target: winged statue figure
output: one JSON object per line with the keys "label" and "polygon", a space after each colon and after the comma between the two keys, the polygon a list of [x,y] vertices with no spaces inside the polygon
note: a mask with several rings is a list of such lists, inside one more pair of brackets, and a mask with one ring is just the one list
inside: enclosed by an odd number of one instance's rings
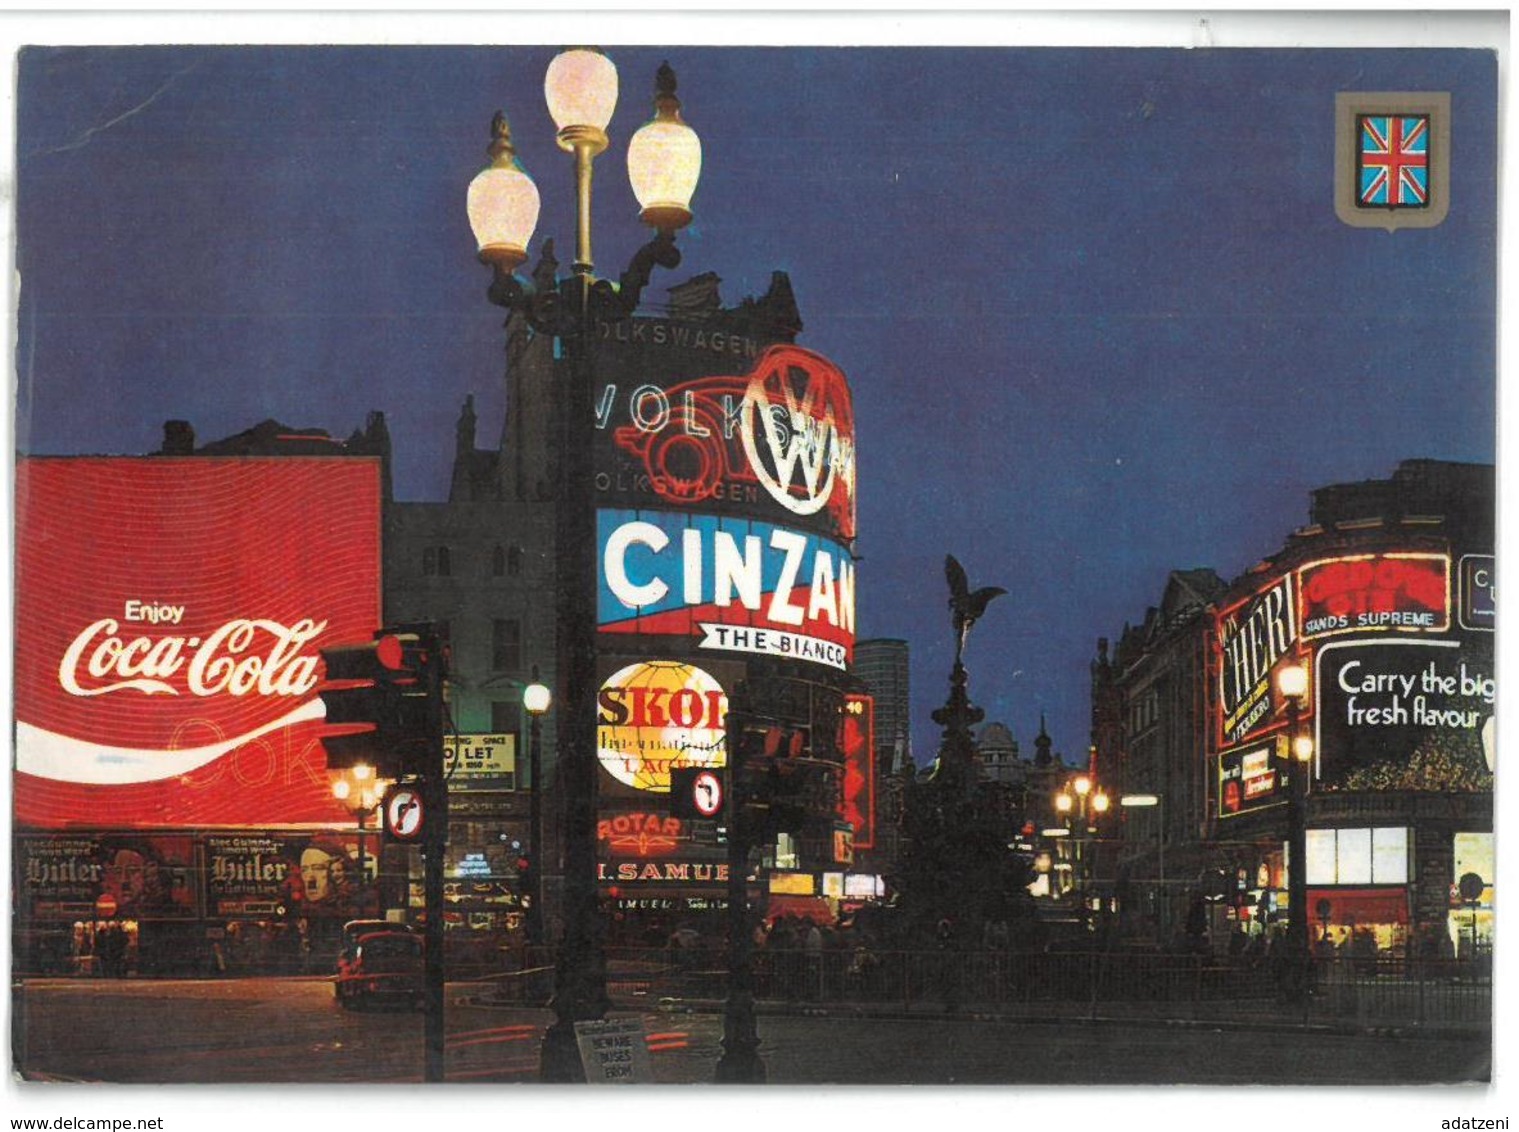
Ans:
{"label": "winged statue figure", "polygon": [[1006,593],[1006,589],[992,586],[971,591],[965,570],[953,555],[947,555],[945,563],[945,570],[950,590],[949,605],[957,644],[956,665],[960,663],[969,630],[984,613],[990,602],[996,597]]}

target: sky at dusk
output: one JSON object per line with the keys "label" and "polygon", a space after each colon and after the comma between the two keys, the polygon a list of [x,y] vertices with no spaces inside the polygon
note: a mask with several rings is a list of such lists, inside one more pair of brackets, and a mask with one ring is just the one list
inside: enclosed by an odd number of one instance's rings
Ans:
{"label": "sky at dusk", "polygon": [[[1280,547],[1319,485],[1387,476],[1405,458],[1492,462],[1496,444],[1496,56],[1484,51],[610,47],[622,84],[610,151],[596,162],[596,266],[614,279],[645,238],[622,164],[628,137],[650,114],[655,69],[668,59],[705,157],[680,271],[657,276],[646,298],[697,273],[716,272],[727,305],[764,292],[775,269],[789,273],[805,326],[798,343],[828,356],[848,374],[855,395],[859,469],[859,630],[911,642],[915,758],[930,762],[953,652],[942,559],[953,552],[976,584],[1005,587],[969,641],[970,696],[1030,750],[1043,712],[1057,750],[1076,758],[1089,742],[1089,665],[1097,647],[1160,600],[1170,570],[1209,566],[1228,579]],[[541,87],[554,47],[30,47],[19,57],[16,100],[17,446],[25,454],[144,453],[158,449],[165,419],[188,418],[203,443],[272,418],[345,436],[377,408],[389,419],[399,500],[446,499],[459,405],[475,394],[482,445],[495,444],[506,407],[500,311],[489,305],[463,205],[499,107],[544,201],[538,239],[552,235],[565,262],[574,239],[571,162],[556,146]],[[1335,96],[1337,91],[1451,92],[1451,213],[1437,228],[1393,233],[1345,226],[1333,209]]]}

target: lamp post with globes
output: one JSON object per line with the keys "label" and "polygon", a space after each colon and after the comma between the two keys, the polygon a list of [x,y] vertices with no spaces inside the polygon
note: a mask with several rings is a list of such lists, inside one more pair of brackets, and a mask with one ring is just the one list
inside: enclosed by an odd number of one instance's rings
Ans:
{"label": "lamp post with globes", "polygon": [[1080,774],[1071,781],[1069,791],[1063,791],[1055,796],[1054,803],[1058,815],[1068,823],[1074,823],[1073,851],[1077,885],[1085,914],[1089,900],[1088,886],[1090,862],[1087,848],[1091,835],[1096,831],[1094,823],[1109,809],[1110,797],[1097,786],[1090,775]]}
{"label": "lamp post with globes", "polygon": [[1288,866],[1288,918],[1287,952],[1291,976],[1288,991],[1295,998],[1306,994],[1310,984],[1311,962],[1307,900],[1306,821],[1306,794],[1314,752],[1313,739],[1301,729],[1301,710],[1310,690],[1308,669],[1298,663],[1282,666],[1277,675],[1277,687],[1286,704],[1289,757],[1290,790],[1288,808],[1289,823]]}
{"label": "lamp post with globes", "polygon": [[542,718],[550,708],[552,700],[550,689],[537,681],[539,674],[535,665],[533,672],[533,681],[523,689],[522,705],[529,715],[529,766],[530,788],[529,862],[530,882],[525,922],[528,943],[535,948],[543,943],[542,894],[541,870],[542,832],[541,752]]}
{"label": "lamp post with globes", "polygon": [[369,816],[377,811],[384,791],[385,782],[376,777],[372,768],[364,763],[356,763],[331,783],[332,795],[354,816],[357,824],[358,872],[357,906],[361,911],[366,904],[367,866],[365,839]]}
{"label": "lamp post with globes", "polygon": [[680,260],[673,233],[691,221],[690,200],[700,174],[701,148],[697,136],[681,119],[674,72],[665,63],[656,78],[655,117],[632,136],[627,155],[630,182],[641,207],[640,219],[657,233],[634,257],[618,286],[595,278],[591,249],[591,189],[594,158],[609,147],[607,130],[618,98],[617,72],[610,59],[596,49],[572,48],[557,55],[546,70],[545,93],[560,147],[573,155],[576,185],[576,252],[570,279],[539,291],[513,274],[525,260],[541,206],[537,189],[518,161],[505,116],[498,112],[492,124],[491,163],[470,184],[467,205],[481,260],[493,269],[489,300],[523,319],[534,332],[558,338],[564,360],[556,398],[559,478],[555,499],[557,666],[559,717],[556,772],[564,803],[564,932],[556,963],[553,1024],[545,1031],[539,1073],[547,1081],[583,1081],[574,1023],[602,1019],[608,1006],[598,904],[595,831],[597,779],[596,724],[596,576],[593,443],[592,343],[596,323],[631,317],[654,266],[676,267]]}

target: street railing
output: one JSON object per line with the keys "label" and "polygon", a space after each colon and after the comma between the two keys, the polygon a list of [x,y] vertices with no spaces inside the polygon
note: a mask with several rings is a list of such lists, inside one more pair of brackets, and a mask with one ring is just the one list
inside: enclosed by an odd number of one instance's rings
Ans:
{"label": "street railing", "polygon": [[[1282,967],[1270,957],[1186,955],[1122,949],[1063,951],[825,949],[821,951],[764,947],[753,952],[753,988],[760,1003],[827,1007],[837,1005],[908,1012],[1150,1018],[1393,1027],[1453,1028],[1476,1032],[1490,1029],[1492,1021],[1491,953],[1460,959],[1341,956],[1314,959],[1310,995],[1285,994]],[[613,1000],[626,1006],[723,1001],[728,991],[726,960],[720,938],[692,948],[609,948],[606,953],[607,992]],[[448,979],[483,982],[491,999],[540,1006],[552,996],[555,952],[549,947],[448,952]],[[215,974],[333,974],[330,963],[272,964]],[[32,968],[17,962],[17,977],[88,973],[82,968]],[[133,977],[181,973],[132,971]]]}
{"label": "street railing", "polygon": [[[1022,1015],[1141,1017],[1310,1024],[1352,1023],[1365,1026],[1448,1026],[1482,1029],[1491,1026],[1491,976],[1487,966],[1458,960],[1315,962],[1313,992],[1305,998],[1284,993],[1281,968],[1270,963],[1201,956],[1118,951],[1061,952],[800,950],[766,948],[754,952],[754,990],[759,1002],[892,1008],[913,1012],[1007,1013]],[[608,953],[608,991],[615,1000],[628,1003],[723,1000],[728,978],[720,951],[614,950]]]}

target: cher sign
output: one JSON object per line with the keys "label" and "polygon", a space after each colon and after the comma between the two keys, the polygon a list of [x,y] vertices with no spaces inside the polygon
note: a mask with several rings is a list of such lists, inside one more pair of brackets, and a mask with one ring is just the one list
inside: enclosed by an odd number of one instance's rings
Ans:
{"label": "cher sign", "polygon": [[671,767],[717,767],[725,765],[724,724],[728,699],[715,678],[700,668],[678,661],[642,661],[620,669],[604,681],[598,697],[598,753],[603,768],[618,781],[639,790],[668,792]]}

